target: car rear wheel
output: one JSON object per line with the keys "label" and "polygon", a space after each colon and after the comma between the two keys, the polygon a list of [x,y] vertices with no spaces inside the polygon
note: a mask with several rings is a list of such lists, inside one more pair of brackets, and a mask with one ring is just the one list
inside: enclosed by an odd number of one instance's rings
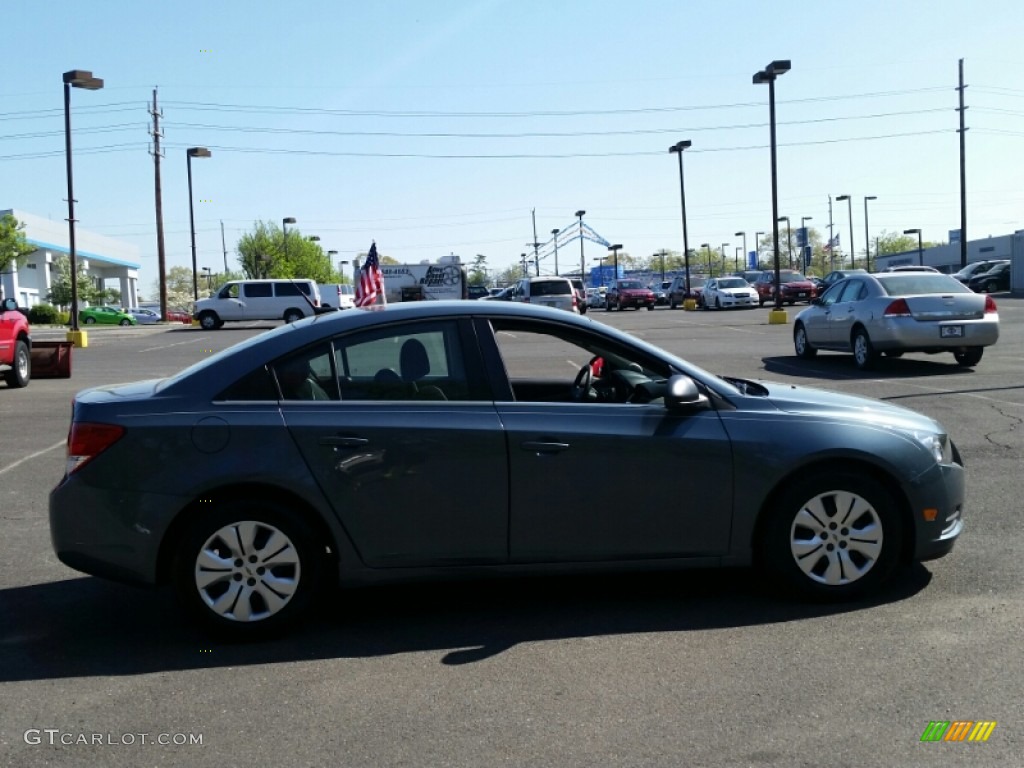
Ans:
{"label": "car rear wheel", "polygon": [[794,332],[794,347],[796,355],[802,359],[811,359],[817,356],[817,350],[810,343],[807,338],[806,329],[802,323],[797,323]]}
{"label": "car rear wheel", "polygon": [[211,330],[219,328],[222,324],[217,314],[211,311],[205,311],[200,314],[198,318],[200,326],[205,330]]}
{"label": "car rear wheel", "polygon": [[4,378],[9,388],[23,388],[29,383],[31,374],[30,355],[29,348],[25,342],[21,340],[15,341],[14,353],[10,370],[4,372]]}
{"label": "car rear wheel", "polygon": [[959,351],[954,352],[954,356],[958,364],[963,367],[971,367],[977,365],[982,359],[984,348],[980,347],[974,347]]}
{"label": "car rear wheel", "polygon": [[876,588],[891,574],[898,561],[903,531],[896,503],[890,491],[877,481],[861,473],[827,471],[814,477],[795,481],[773,505],[761,538],[760,561],[773,577],[790,589],[806,596],[833,599],[847,599],[859,596]]}
{"label": "car rear wheel", "polygon": [[286,324],[290,324],[302,319],[304,316],[299,310],[293,309],[288,309],[284,314],[283,320]]}
{"label": "car rear wheel", "polygon": [[877,359],[877,353],[874,348],[866,331],[862,328],[858,328],[853,334],[852,343],[855,364],[858,369],[863,370],[868,370],[873,367]]}
{"label": "car rear wheel", "polygon": [[96,323],[96,319],[91,316],[89,316],[84,319],[85,324],[94,324]]}
{"label": "car rear wheel", "polygon": [[185,608],[210,628],[241,638],[253,637],[278,630],[297,621],[314,598],[323,574],[325,558],[314,545],[315,537],[306,524],[292,512],[273,502],[254,499],[240,499],[233,502],[223,502],[211,512],[198,515],[184,536],[176,556],[175,575],[177,593]]}

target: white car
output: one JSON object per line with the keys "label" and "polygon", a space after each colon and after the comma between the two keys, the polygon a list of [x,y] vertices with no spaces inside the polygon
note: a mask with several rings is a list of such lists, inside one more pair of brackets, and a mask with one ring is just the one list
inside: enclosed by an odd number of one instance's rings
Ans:
{"label": "white car", "polygon": [[160,317],[159,313],[147,308],[130,308],[125,310],[134,317],[138,324],[152,324],[160,322]]}
{"label": "white car", "polygon": [[708,280],[703,289],[703,305],[705,309],[715,308],[720,309],[735,307],[751,307],[759,305],[758,292],[745,279],[735,276],[723,277]]}

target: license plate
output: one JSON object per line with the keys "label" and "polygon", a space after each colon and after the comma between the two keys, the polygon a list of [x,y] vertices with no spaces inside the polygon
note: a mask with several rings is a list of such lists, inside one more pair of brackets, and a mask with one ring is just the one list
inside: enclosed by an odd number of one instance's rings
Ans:
{"label": "license plate", "polygon": [[807,296],[806,292],[799,292],[797,295],[798,297],[803,298]]}
{"label": "license plate", "polygon": [[963,326],[959,325],[952,325],[948,326],[940,326],[940,338],[944,338],[963,337]]}

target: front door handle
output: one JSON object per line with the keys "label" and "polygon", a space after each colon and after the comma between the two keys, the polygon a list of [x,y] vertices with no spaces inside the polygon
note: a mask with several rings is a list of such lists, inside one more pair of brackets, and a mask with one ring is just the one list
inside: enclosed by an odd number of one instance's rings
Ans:
{"label": "front door handle", "polygon": [[322,437],[319,441],[320,445],[336,447],[354,448],[364,446],[368,444],[369,440],[365,438],[333,436],[331,437]]}
{"label": "front door handle", "polygon": [[521,448],[528,451],[540,453],[557,453],[570,449],[569,443],[538,441],[526,441],[521,444]]}

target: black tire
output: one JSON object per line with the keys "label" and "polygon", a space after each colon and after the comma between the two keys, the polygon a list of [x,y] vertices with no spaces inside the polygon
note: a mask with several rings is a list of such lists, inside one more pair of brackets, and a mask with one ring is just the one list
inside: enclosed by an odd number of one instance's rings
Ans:
{"label": "black tire", "polygon": [[84,319],[85,324],[94,324],[96,323],[96,319],[91,316],[89,316]]}
{"label": "black tire", "polygon": [[31,376],[31,358],[28,345],[23,341],[19,339],[15,343],[11,366],[10,370],[4,372],[4,378],[8,388],[23,388],[29,383]]}
{"label": "black tire", "polygon": [[[309,526],[295,513],[273,501],[250,498],[241,498],[232,501],[216,502],[212,510],[199,513],[183,536],[175,556],[173,577],[177,596],[182,606],[202,624],[219,634],[236,639],[253,639],[277,633],[297,623],[316,597],[325,573],[326,555]],[[218,555],[224,562],[223,568],[214,568],[209,565]],[[263,595],[282,601],[273,606]]]}
{"label": "black tire", "polygon": [[767,515],[756,548],[759,563],[773,579],[790,591],[806,597],[835,600],[852,599],[877,589],[891,574],[899,560],[904,531],[896,500],[886,487],[863,472],[829,470],[804,478],[786,481],[787,487],[763,514]]}
{"label": "black tire", "polygon": [[677,304],[674,299],[669,302],[669,308],[673,310],[677,308]]}
{"label": "black tire", "polygon": [[304,316],[300,310],[292,308],[285,311],[283,319],[286,324],[290,324],[302,319]]}
{"label": "black tire", "polygon": [[972,347],[965,350],[954,352],[954,356],[958,364],[962,367],[972,367],[978,364],[982,359],[984,348],[980,347]]}
{"label": "black tire", "polygon": [[719,297],[716,297],[715,302],[715,306],[716,310],[721,310],[722,308],[721,302]]}
{"label": "black tire", "polygon": [[649,311],[653,311],[655,309],[655,305],[653,304],[649,305],[648,304],[647,308]]}
{"label": "black tire", "polygon": [[805,326],[801,323],[797,323],[794,329],[794,349],[796,354],[799,358],[807,360],[815,358],[817,354],[817,349],[813,347],[807,339]]}
{"label": "black tire", "polygon": [[900,350],[890,350],[883,353],[886,357],[895,358],[899,358],[903,356],[904,352]]}
{"label": "black tire", "polygon": [[126,319],[122,319],[119,323],[120,326],[129,326],[132,324],[130,320]]}
{"label": "black tire", "polygon": [[765,300],[763,295],[759,294],[758,299],[758,301],[759,307],[763,307]]}
{"label": "black tire", "polygon": [[223,324],[218,315],[212,311],[208,310],[201,312],[197,319],[202,329],[207,330],[213,330],[221,327]]}
{"label": "black tire", "polygon": [[877,361],[878,353],[874,348],[866,331],[864,328],[857,328],[853,333],[851,345],[853,350],[855,366],[860,370],[869,370],[874,367]]}

